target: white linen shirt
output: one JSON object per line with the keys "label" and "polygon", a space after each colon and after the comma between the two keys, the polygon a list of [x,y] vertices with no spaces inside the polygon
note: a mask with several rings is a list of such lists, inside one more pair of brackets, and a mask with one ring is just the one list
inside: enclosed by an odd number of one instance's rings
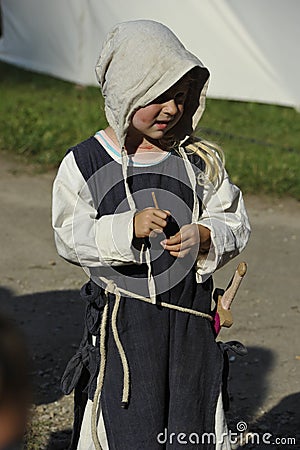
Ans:
{"label": "white linen shirt", "polygon": [[[72,151],[71,151],[65,157],[60,166],[53,185],[53,197],[52,222],[57,250],[60,256],[72,263],[91,268],[108,265],[113,266],[132,264],[137,264],[141,262],[132,246],[133,230],[133,221],[136,209],[118,214],[104,215],[97,220],[97,212],[85,180],[78,167]],[[246,245],[250,235],[250,226],[240,189],[231,182],[224,168],[222,183],[213,191],[209,187],[204,187],[203,198],[203,211],[197,222],[208,228],[211,233],[211,245],[209,253],[204,257],[199,257],[196,262],[196,277],[198,283],[205,281],[212,273],[242,251]],[[121,164],[121,160],[104,131],[94,135],[105,149],[116,162]]]}

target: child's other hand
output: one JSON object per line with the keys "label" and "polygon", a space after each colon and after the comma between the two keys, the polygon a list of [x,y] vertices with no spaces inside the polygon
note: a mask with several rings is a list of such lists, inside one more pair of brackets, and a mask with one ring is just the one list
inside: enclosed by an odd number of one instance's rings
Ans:
{"label": "child's other hand", "polygon": [[172,256],[182,258],[184,257],[192,251],[196,252],[196,254],[200,253],[205,253],[209,250],[211,241],[210,236],[210,230],[205,227],[201,225],[193,224],[189,224],[182,226],[180,230],[173,236],[161,242],[161,244],[164,248],[164,249],[169,251]]}
{"label": "child's other hand", "polygon": [[166,219],[170,214],[170,212],[165,210],[161,210],[153,207],[149,207],[135,214],[134,221],[134,229],[135,237],[142,238],[149,237],[151,233],[155,232],[158,233],[162,232],[167,223]]}

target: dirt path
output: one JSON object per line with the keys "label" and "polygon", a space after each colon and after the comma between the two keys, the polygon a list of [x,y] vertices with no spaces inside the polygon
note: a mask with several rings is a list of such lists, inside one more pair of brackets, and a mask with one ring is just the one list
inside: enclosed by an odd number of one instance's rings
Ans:
{"label": "dirt path", "polygon": [[[295,437],[298,432],[298,444],[290,446],[257,444],[247,445],[243,448],[300,448],[299,429],[300,371],[299,324],[300,312],[299,295],[300,203],[292,200],[279,200],[257,197],[247,197],[246,202],[253,229],[251,240],[244,254],[215,275],[216,285],[225,287],[238,261],[246,260],[250,267],[233,309],[235,322],[231,330],[223,330],[220,336],[221,340],[239,339],[248,347],[249,355],[243,358],[231,356],[229,385],[231,397],[231,409],[228,416],[231,429],[235,432],[237,422],[245,421],[253,432],[273,434],[272,443],[277,436]],[[29,448],[64,449],[70,433],[72,398],[62,398],[59,388],[59,380],[66,362],[73,353],[81,337],[83,306],[78,294],[79,288],[87,278],[81,269],[66,263],[57,256],[53,242],[50,220],[51,186],[55,173],[34,174],[9,160],[2,155],[0,159],[1,243],[1,281],[0,290],[1,310],[14,316],[26,334],[34,361],[35,400],[38,407],[32,439],[40,440],[38,445]]]}

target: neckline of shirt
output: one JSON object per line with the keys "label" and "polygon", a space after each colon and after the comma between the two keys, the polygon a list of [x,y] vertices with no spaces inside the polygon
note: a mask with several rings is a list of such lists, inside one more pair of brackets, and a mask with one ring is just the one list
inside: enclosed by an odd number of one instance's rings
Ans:
{"label": "neckline of shirt", "polygon": [[[119,150],[104,130],[98,130],[94,136],[103,147],[106,151],[117,163],[122,164],[121,154]],[[136,156],[129,155],[129,165],[136,167],[146,167],[153,166],[162,162],[170,156],[172,152],[163,152],[161,157],[156,159],[155,162],[149,163],[142,163],[136,160]],[[146,151],[145,154],[146,156]]]}

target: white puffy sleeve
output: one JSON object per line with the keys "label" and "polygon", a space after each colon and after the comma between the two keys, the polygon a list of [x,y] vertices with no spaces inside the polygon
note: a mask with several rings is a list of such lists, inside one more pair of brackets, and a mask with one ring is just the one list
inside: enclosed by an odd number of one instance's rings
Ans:
{"label": "white puffy sleeve", "polygon": [[197,261],[196,266],[197,281],[200,282],[216,270],[224,265],[244,249],[248,241],[251,230],[241,191],[238,187],[232,184],[225,169],[223,169],[222,180],[217,187],[210,184],[204,185],[203,196],[203,212],[198,222],[210,230],[211,234],[211,245],[209,253],[204,257],[200,255]]}
{"label": "white puffy sleeve", "polygon": [[53,185],[52,224],[54,230],[55,242],[59,255],[70,262],[83,266],[92,267],[107,265],[122,265],[136,262],[132,248],[133,228],[133,218],[136,211],[130,211],[122,213],[102,216],[97,220],[97,212],[89,188],[76,163],[73,152],[70,152],[62,161]]}

